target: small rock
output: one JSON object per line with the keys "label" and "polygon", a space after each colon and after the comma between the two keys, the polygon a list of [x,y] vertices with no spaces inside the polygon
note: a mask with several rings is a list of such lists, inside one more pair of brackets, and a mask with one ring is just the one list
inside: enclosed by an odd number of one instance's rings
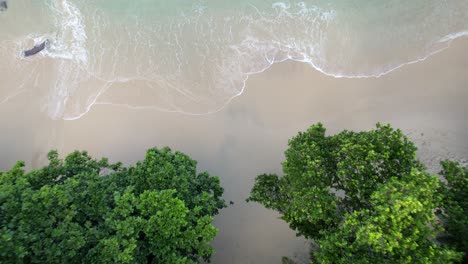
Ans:
{"label": "small rock", "polygon": [[40,52],[46,48],[49,42],[48,41],[47,39],[40,44],[36,45],[32,48],[28,50],[24,51],[24,56],[27,57],[35,55]]}
{"label": "small rock", "polygon": [[234,202],[232,201],[228,202],[231,204],[229,205],[234,205]]}
{"label": "small rock", "polygon": [[8,7],[7,2],[6,0],[0,0],[0,11],[4,11],[7,10]]}

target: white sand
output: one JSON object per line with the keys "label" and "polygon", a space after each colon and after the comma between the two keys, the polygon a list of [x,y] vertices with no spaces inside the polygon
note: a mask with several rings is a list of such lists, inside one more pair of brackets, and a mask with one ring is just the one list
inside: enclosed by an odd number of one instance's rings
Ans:
{"label": "white sand", "polygon": [[439,160],[445,158],[468,158],[468,39],[453,42],[452,47],[421,62],[403,67],[381,78],[361,79],[337,79],[323,75],[307,65],[291,62],[285,62],[251,78],[243,95],[235,99],[223,110],[215,114],[200,116],[193,116],[149,110],[134,110],[111,106],[96,106],[84,117],[75,121],[51,121],[39,111],[38,95],[31,90],[0,106],[0,169],[7,169],[19,158],[37,166],[43,161],[44,155],[50,148],[59,148],[62,153],[67,153],[75,149],[85,149],[97,157],[105,156],[114,161],[134,162],[144,157],[145,150],[154,146],[167,146],[185,152],[198,161],[200,169],[220,176],[225,190],[225,199],[234,201],[235,205],[223,210],[215,220],[220,232],[214,243],[217,253],[213,259],[213,263],[280,263],[281,256],[296,256],[304,261],[307,257],[308,247],[301,238],[297,238],[284,222],[278,219],[278,215],[256,204],[245,203],[255,176],[265,172],[281,172],[281,164],[288,139],[313,123],[323,122],[331,134],[346,129],[360,130],[372,128],[376,122],[390,123],[404,131],[418,144],[420,157],[435,171]]}

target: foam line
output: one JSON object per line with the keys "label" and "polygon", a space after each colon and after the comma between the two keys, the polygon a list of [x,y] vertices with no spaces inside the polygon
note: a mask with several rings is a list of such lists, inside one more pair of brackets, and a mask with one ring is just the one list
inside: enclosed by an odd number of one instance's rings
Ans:
{"label": "foam line", "polygon": [[[396,5],[381,12],[393,21],[387,25],[370,25],[363,23],[362,16],[372,16],[381,5],[368,4],[365,8],[357,8],[344,2],[319,5],[317,1],[265,1],[242,3],[235,2],[224,8],[198,4],[187,7],[177,6],[174,14],[154,14],[150,6],[141,9],[123,10],[116,14],[105,9],[106,1],[48,0],[56,26],[49,32],[37,32],[29,34],[25,39],[39,43],[45,39],[51,39],[50,47],[34,58],[24,59],[20,63],[37,63],[41,60],[48,59],[41,67],[42,71],[31,73],[37,76],[46,72],[52,76],[41,79],[36,87],[48,87],[45,107],[51,119],[75,120],[85,116],[96,104],[117,105],[134,109],[150,109],[194,115],[205,115],[221,111],[235,98],[243,94],[250,76],[264,72],[275,64],[289,60],[306,64],[323,74],[336,78],[379,78],[405,66],[421,62],[449,47],[451,42],[459,38],[468,36],[468,29],[450,33],[450,29],[468,27],[462,13],[468,6],[462,2],[453,2],[441,5],[436,0],[428,3],[424,12],[428,20],[423,24],[419,23],[418,5],[408,7],[409,12],[414,11],[410,21],[400,23],[399,16],[402,9]],[[142,90],[158,97],[164,104],[152,101],[143,106],[136,92]],[[109,99],[119,88],[137,100],[119,97],[120,101]],[[27,42],[23,39],[14,51],[21,50]],[[444,19],[448,14],[458,14],[459,18]],[[398,30],[403,23],[407,24],[408,28]],[[192,105],[201,110],[189,110]],[[372,17],[378,24],[380,17]],[[13,71],[22,70],[21,65]],[[416,29],[422,32],[415,35]]]}

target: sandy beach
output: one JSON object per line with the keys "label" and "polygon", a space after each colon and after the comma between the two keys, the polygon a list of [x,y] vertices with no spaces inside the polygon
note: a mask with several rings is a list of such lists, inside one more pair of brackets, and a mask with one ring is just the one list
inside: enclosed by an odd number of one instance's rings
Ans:
{"label": "sandy beach", "polygon": [[0,105],[0,147],[0,170],[7,170],[18,160],[25,160],[30,168],[43,165],[48,149],[58,149],[63,155],[76,149],[87,150],[95,157],[105,156],[112,160],[131,164],[144,157],[145,150],[154,146],[166,146],[185,152],[199,162],[199,169],[219,176],[225,189],[225,199],[235,203],[216,217],[215,224],[221,230],[214,243],[216,251],[212,263],[280,263],[281,256],[289,256],[301,261],[306,261],[308,252],[307,242],[296,236],[277,215],[259,205],[245,202],[256,175],[266,172],[281,173],[281,164],[288,140],[298,132],[317,122],[323,122],[331,134],[345,129],[356,130],[370,129],[378,122],[389,123],[405,132],[419,147],[419,156],[433,172],[437,172],[440,159],[468,159],[468,102],[468,38],[453,41],[451,47],[421,62],[405,66],[379,78],[350,79],[328,77],[305,64],[289,61],[275,65],[265,72],[251,77],[243,94],[233,100],[223,109],[216,113],[205,115],[189,115],[151,110],[136,110],[118,106],[104,105],[95,105],[88,114],[75,121],[53,121],[40,111],[41,102],[35,91],[30,89],[5,102]]}

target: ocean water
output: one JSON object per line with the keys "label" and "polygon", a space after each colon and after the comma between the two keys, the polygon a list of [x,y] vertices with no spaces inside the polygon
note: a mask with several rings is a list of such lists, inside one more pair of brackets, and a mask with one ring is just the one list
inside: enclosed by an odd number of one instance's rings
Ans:
{"label": "ocean water", "polygon": [[[192,114],[204,114],[217,111],[243,92],[249,76],[263,72],[275,63],[292,60],[308,64],[324,74],[337,77],[356,78],[379,77],[407,64],[418,62],[448,47],[452,40],[468,35],[468,0],[389,0],[317,0],[295,1],[247,0],[232,1],[222,0],[34,0],[10,0],[8,10],[0,13],[0,105],[15,99],[19,94],[32,93],[41,99],[40,109],[52,119],[72,120],[82,117],[96,104],[110,104],[136,108],[148,108]],[[24,58],[21,52],[47,39],[50,43],[45,51],[33,57]]]}

